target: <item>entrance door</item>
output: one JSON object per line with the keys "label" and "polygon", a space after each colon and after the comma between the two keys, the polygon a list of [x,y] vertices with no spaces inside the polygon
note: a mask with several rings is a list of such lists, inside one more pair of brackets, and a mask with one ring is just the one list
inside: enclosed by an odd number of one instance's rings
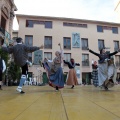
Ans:
{"label": "entrance door", "polygon": [[43,72],[43,84],[49,83],[48,82],[48,80],[46,72]]}

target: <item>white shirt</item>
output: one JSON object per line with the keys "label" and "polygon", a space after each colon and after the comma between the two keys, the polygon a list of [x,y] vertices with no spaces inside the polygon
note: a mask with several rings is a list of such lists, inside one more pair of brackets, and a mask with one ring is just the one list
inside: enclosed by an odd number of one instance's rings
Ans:
{"label": "white shirt", "polygon": [[3,65],[3,69],[2,71],[3,73],[6,69],[6,65],[4,60],[2,60]]}

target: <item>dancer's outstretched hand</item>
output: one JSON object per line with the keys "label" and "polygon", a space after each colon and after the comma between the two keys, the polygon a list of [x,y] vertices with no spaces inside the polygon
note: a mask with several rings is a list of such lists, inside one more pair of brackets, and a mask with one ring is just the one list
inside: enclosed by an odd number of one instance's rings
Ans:
{"label": "dancer's outstretched hand", "polygon": [[42,45],[41,44],[40,49],[43,49],[45,47]]}

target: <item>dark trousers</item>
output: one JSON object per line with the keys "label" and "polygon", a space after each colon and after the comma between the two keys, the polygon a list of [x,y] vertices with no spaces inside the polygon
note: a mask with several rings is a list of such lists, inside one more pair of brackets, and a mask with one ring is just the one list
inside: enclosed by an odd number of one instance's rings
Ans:
{"label": "dark trousers", "polygon": [[21,67],[22,69],[22,75],[27,75],[28,71],[28,67],[27,62],[25,65]]}
{"label": "dark trousers", "polygon": [[2,81],[2,70],[0,70],[0,81]]}

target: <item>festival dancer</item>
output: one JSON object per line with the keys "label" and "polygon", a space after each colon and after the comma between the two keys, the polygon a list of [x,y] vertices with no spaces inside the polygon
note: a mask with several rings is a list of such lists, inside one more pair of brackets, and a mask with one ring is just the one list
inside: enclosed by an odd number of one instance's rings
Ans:
{"label": "festival dancer", "polygon": [[[43,65],[46,71],[49,81],[49,85],[57,89],[55,90],[58,91],[59,91],[59,88],[63,88],[64,86],[64,82],[63,69],[61,64],[63,63],[63,54],[62,56],[63,52],[62,51],[58,52],[60,51],[56,51],[55,54],[56,57],[52,60],[54,61],[49,60],[46,58],[45,57]],[[59,44],[58,44],[59,46],[61,45]]]}
{"label": "festival dancer", "polygon": [[111,60],[111,56],[115,55],[116,54],[120,51],[120,48],[119,50],[112,53],[106,53],[105,49],[101,49],[100,52],[100,54],[93,51],[89,49],[88,48],[89,52],[90,52],[95,55],[99,57],[99,61],[98,72],[98,76],[99,86],[103,86],[105,90],[108,90],[108,88],[113,86],[113,79],[114,75],[113,71],[115,70],[113,70],[114,68],[109,66],[108,62]]}
{"label": "festival dancer", "polygon": [[33,52],[35,51],[43,48],[43,46],[38,47],[34,46],[33,47],[27,46],[22,43],[22,38],[18,37],[16,40],[17,44],[13,46],[9,47],[2,47],[2,50],[10,54],[14,53],[13,54],[14,60],[17,65],[21,67],[22,71],[22,73],[19,85],[16,90],[20,93],[22,94],[26,92],[22,91],[22,87],[24,83],[27,78],[28,65],[27,61],[28,63],[28,53]]}
{"label": "festival dancer", "polygon": [[6,66],[5,62],[1,57],[0,55],[0,90],[2,90],[2,76],[5,70],[6,70]]}
{"label": "festival dancer", "polygon": [[74,59],[72,57],[70,61],[71,62],[65,62],[67,61],[63,60],[65,64],[67,64],[70,70],[69,71],[68,76],[66,81],[68,82],[65,84],[70,85],[72,85],[71,89],[73,89],[75,85],[78,85],[77,77],[76,76],[76,72],[74,68],[76,67],[74,66],[80,66],[80,64],[79,63],[75,63]]}
{"label": "festival dancer", "polygon": [[92,65],[92,70],[93,68],[92,75],[93,84],[96,88],[98,85],[98,66],[96,61],[94,61]]}

